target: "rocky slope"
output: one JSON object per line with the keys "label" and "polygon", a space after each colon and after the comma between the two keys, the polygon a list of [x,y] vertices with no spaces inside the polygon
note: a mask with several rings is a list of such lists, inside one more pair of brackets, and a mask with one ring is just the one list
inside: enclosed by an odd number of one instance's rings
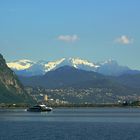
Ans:
{"label": "rocky slope", "polygon": [[13,71],[9,68],[8,67],[5,61],[5,60],[1,54],[0,55],[0,103],[27,103],[27,102],[29,103],[33,101],[31,97],[25,92],[23,87],[22,85]]}

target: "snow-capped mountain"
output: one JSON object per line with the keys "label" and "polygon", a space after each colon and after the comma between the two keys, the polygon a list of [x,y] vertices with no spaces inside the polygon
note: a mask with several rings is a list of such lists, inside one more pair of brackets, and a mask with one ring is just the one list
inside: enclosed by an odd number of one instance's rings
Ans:
{"label": "snow-capped mountain", "polygon": [[12,68],[14,70],[23,70],[28,69],[33,65],[36,63],[32,61],[27,59],[21,59],[23,60],[19,60],[7,63],[8,67]]}
{"label": "snow-capped mountain", "polygon": [[11,62],[8,62],[7,65],[19,75],[29,76],[38,75],[42,75],[49,71],[51,71],[66,65],[74,67],[78,69],[80,69],[88,71],[96,71],[96,70],[99,66],[93,63],[86,60],[81,59],[77,58],[71,58],[65,59],[67,58],[63,58],[55,61],[46,62],[48,61],[40,61],[36,62],[29,60],[19,60]]}
{"label": "snow-capped mountain", "polygon": [[11,69],[15,71],[16,74],[23,76],[30,76],[43,75],[48,72],[64,66],[69,66],[74,67],[77,69],[85,70],[88,71],[92,71],[100,73],[106,75],[111,75],[115,76],[120,75],[126,72],[128,72],[131,70],[127,67],[118,65],[118,64],[116,61],[112,60],[104,61],[106,62],[96,63],[90,62],[86,60],[78,58],[64,58],[54,61],[52,61],[48,62],[43,60],[35,62],[30,60],[25,59],[23,60],[19,60],[11,62],[8,62],[7,64]]}
{"label": "snow-capped mountain", "polygon": [[90,71],[96,71],[96,70],[99,66],[91,62],[89,62],[86,60],[81,59],[77,58],[71,58],[65,59],[67,58],[63,58],[61,59],[56,61],[50,62],[49,61],[46,65],[45,63],[45,68],[46,72],[51,71],[49,70],[54,70],[60,67],[64,66],[68,65],[66,66],[71,66],[76,68],[79,69]]}

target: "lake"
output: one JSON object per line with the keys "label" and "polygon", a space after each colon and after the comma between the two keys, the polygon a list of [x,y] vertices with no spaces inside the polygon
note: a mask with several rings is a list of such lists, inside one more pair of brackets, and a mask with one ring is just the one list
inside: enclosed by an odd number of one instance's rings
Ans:
{"label": "lake", "polygon": [[57,108],[50,112],[45,112],[39,113],[27,112],[23,109],[0,109],[0,140],[57,140],[140,140],[140,108]]}

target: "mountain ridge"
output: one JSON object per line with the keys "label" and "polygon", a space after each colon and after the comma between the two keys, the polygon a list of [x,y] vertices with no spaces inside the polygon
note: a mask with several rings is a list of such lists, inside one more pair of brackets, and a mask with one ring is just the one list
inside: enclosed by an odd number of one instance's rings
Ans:
{"label": "mountain ridge", "polygon": [[[113,102],[117,103],[119,101],[127,100],[131,101],[136,100],[140,97],[140,73],[139,76],[135,75],[128,74],[127,76],[123,75],[117,77],[115,76],[105,76],[96,72],[90,71],[80,70],[73,67],[68,66],[64,66],[55,70],[47,72],[45,75],[28,77],[19,77],[21,81],[27,89],[29,88],[32,92],[32,94],[36,94],[37,96],[40,94],[48,95],[50,98],[54,99],[58,99],[70,102],[71,103],[86,103],[84,102],[93,103],[104,103]],[[133,78],[135,80],[130,80]]]}
{"label": "mountain ridge", "polygon": [[[47,88],[54,88],[71,86],[78,83],[78,84],[84,82],[89,82],[94,80],[96,82],[100,81],[99,83],[105,80],[113,82],[118,84],[122,84],[125,85],[123,86],[127,86],[127,85],[128,84],[124,84],[123,83],[125,82],[125,77],[129,78],[129,84],[131,80],[130,80],[133,76],[130,74],[122,75],[117,77],[115,76],[105,76],[99,73],[91,71],[80,70],[70,66],[64,66],[52,71],[50,71],[44,75],[39,76],[25,77],[19,76],[20,79],[25,86],[32,86],[36,87],[37,86],[41,86]],[[140,74],[136,74],[134,77],[136,79],[140,79]],[[30,81],[29,85],[23,80],[27,80],[29,83]],[[54,86],[50,85],[52,84],[56,86]],[[130,84],[128,85],[128,86],[130,86]],[[85,85],[87,85],[86,83]],[[92,86],[94,86],[93,84]],[[83,86],[84,88],[84,85]],[[86,89],[86,86],[85,87]]]}
{"label": "mountain ridge", "polygon": [[132,73],[130,74],[140,73],[140,71],[132,70],[128,67],[124,66],[120,66],[115,60],[110,60],[99,63],[90,62],[90,61],[78,58],[64,58],[54,61],[43,61],[45,60],[35,62],[27,59],[19,60],[11,62],[8,62],[7,65],[13,70],[14,70],[17,75],[26,76],[30,76],[43,75],[48,72],[64,66],[71,66],[75,68],[88,71],[92,71],[97,72],[104,75],[117,76],[124,74],[127,74]]}

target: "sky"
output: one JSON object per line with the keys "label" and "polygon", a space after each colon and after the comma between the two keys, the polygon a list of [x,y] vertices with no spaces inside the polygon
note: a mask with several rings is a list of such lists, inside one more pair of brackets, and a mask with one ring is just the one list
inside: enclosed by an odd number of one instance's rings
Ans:
{"label": "sky", "polygon": [[63,57],[69,58],[70,57],[81,58],[86,59],[93,62],[98,62],[110,59],[116,60],[119,64],[128,66],[133,69],[140,69],[140,0],[115,0],[117,1],[109,0],[11,0],[0,0],[0,53],[2,53],[7,61],[11,61],[21,59],[30,59],[35,61],[40,60],[45,60],[50,61],[59,59]]}

